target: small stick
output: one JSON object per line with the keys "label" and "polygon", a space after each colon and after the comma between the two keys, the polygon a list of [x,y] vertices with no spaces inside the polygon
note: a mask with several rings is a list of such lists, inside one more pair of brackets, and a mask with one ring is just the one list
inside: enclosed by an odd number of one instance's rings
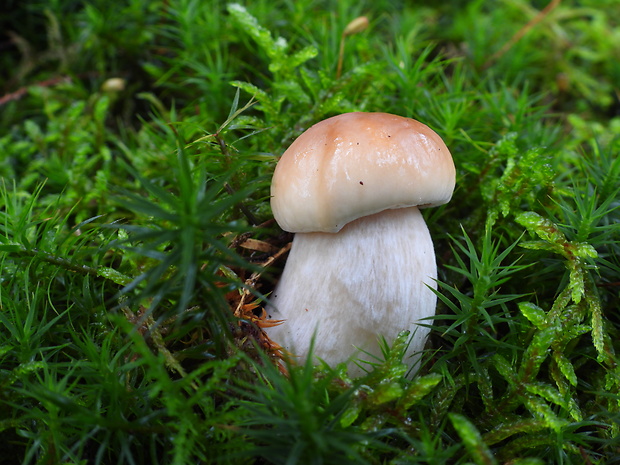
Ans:
{"label": "small stick", "polygon": [[0,106],[4,105],[13,100],[18,100],[28,93],[29,88],[37,86],[42,87],[49,87],[54,86],[58,84],[67,82],[71,82],[71,77],[67,76],[61,76],[42,81],[20,88],[13,92],[4,95],[0,97]]}
{"label": "small stick", "polygon": [[273,255],[268,258],[265,262],[260,265],[263,269],[263,271],[258,272],[254,272],[245,282],[246,287],[243,293],[235,311],[234,312],[234,316],[239,318],[241,315],[241,308],[245,305],[246,299],[252,293],[248,290],[248,286],[253,288],[264,270],[274,262],[279,258],[290,250],[292,243],[290,242]]}
{"label": "small stick", "polygon": [[503,45],[502,48],[495,53],[487,60],[483,66],[484,70],[487,68],[503,55],[520,40],[535,26],[539,23],[554,9],[561,3],[561,0],[551,0],[549,4],[512,36],[510,40]]}

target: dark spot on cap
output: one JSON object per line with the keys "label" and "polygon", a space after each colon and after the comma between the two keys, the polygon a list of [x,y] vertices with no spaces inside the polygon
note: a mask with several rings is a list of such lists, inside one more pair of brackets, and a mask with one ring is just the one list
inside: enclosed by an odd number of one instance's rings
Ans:
{"label": "dark spot on cap", "polygon": [[363,182],[361,181],[358,182],[360,183],[358,184],[363,185]]}

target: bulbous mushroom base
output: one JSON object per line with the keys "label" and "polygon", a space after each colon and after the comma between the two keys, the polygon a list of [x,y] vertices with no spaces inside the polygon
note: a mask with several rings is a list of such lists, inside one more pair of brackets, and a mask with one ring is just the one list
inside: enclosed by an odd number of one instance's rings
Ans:
{"label": "bulbous mushroom base", "polygon": [[[382,360],[378,337],[383,336],[390,345],[402,330],[410,330],[413,336],[404,361],[411,366],[419,360],[415,354],[423,349],[429,330],[417,324],[420,320],[435,315],[436,296],[427,286],[435,288],[436,266],[432,240],[420,211],[415,207],[385,211],[349,223],[338,233],[296,233],[285,268],[267,310],[269,318],[286,320],[282,325],[266,329],[270,338],[303,361],[307,358],[313,334],[315,338],[314,355],[332,365],[354,359],[374,361],[372,355]],[[363,374],[363,369],[351,362],[348,369],[353,377]]]}

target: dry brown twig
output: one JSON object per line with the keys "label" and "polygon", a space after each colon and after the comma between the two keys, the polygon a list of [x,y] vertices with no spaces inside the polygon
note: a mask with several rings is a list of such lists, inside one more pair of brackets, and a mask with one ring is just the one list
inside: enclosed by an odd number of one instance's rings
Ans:
{"label": "dry brown twig", "polygon": [[520,29],[496,52],[483,64],[483,70],[489,67],[494,63],[509,50],[529,32],[534,27],[546,18],[550,13],[554,9],[561,3],[561,0],[551,0],[548,5],[544,8],[533,18]]}
{"label": "dry brown twig", "polygon": [[[240,318],[243,316],[242,308],[246,305],[247,298],[252,296],[250,289],[254,289],[260,277],[266,268],[274,263],[278,259],[289,251],[292,243],[289,242],[274,254],[269,257],[269,258],[259,265],[262,269],[261,271],[252,273],[252,274],[245,282],[245,288],[238,304],[234,312],[235,317]],[[271,326],[279,320],[266,320],[263,325]]]}

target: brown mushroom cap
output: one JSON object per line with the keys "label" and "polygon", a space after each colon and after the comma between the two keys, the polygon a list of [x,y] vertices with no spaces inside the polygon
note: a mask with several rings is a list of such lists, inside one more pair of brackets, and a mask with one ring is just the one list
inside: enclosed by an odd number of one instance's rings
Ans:
{"label": "brown mushroom cap", "polygon": [[292,232],[337,232],[346,224],[356,219],[386,210],[415,206],[428,207],[447,203],[451,198],[455,183],[455,169],[451,154],[441,138],[427,126],[413,119],[385,113],[354,112],[342,114],[317,123],[298,137],[282,156],[275,169],[271,189],[271,205],[276,221],[284,230]]}

